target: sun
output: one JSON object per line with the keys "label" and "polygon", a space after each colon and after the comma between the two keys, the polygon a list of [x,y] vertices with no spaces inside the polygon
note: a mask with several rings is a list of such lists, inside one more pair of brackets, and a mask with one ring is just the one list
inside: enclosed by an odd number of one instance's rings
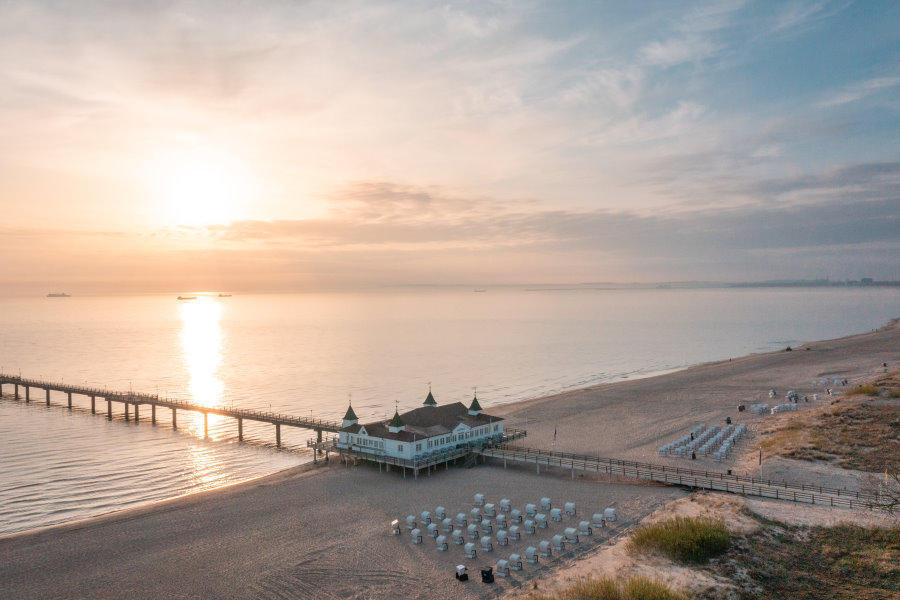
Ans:
{"label": "sun", "polygon": [[155,179],[163,220],[171,224],[191,226],[203,226],[217,224],[225,224],[240,218],[248,203],[249,181],[244,165],[234,157],[218,151],[207,149],[191,149],[171,153],[161,161]]}

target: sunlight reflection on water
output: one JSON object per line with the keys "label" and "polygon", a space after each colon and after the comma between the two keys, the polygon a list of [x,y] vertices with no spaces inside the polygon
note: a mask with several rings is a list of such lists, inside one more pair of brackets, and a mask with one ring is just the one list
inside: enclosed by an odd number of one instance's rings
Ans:
{"label": "sunlight reflection on water", "polygon": [[[222,360],[222,340],[223,336],[221,320],[224,309],[222,303],[213,298],[201,296],[195,300],[182,302],[179,307],[179,314],[182,324],[180,336],[182,349],[182,358],[189,376],[190,401],[207,406],[221,406],[224,395],[225,387],[219,371]],[[212,439],[222,439],[225,435],[220,431],[226,417],[212,414],[208,416],[209,434]],[[190,413],[187,427],[194,435],[204,436],[203,415],[198,413]]]}

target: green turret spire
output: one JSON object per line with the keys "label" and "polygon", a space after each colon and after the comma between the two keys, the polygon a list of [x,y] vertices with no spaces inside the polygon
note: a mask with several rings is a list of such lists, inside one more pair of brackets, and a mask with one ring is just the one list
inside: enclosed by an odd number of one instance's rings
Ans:
{"label": "green turret spire", "polygon": [[429,385],[429,391],[424,403],[425,406],[433,406],[431,407],[437,406],[437,404]]}
{"label": "green turret spire", "polygon": [[352,408],[352,405],[348,405],[348,408],[345,415],[343,419],[345,421],[357,421],[358,417],[357,416]]}
{"label": "green turret spire", "polygon": [[389,422],[387,426],[395,428],[403,428],[405,425],[400,416],[398,411],[395,408],[395,414]]}
{"label": "green turret spire", "polygon": [[482,411],[482,407],[481,407],[476,395],[475,394],[468,410],[469,414],[480,414]]}

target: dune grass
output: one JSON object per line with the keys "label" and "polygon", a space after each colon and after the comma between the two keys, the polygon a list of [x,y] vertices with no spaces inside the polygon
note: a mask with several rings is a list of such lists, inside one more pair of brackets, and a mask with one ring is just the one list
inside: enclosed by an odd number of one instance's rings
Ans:
{"label": "dune grass", "polygon": [[867,384],[858,385],[847,392],[851,395],[859,394],[870,396],[878,396],[881,388],[873,384],[869,383]]}
{"label": "dune grass", "polygon": [[730,535],[722,521],[703,517],[676,517],[667,521],[638,527],[631,537],[629,544],[632,552],[647,552],[656,551],[672,559],[682,563],[703,563],[727,550],[730,545]]}
{"label": "dune grass", "polygon": [[[761,531],[747,538],[746,543],[728,554],[734,564],[738,564],[757,589],[756,597],[762,600],[810,600],[824,598],[835,600],[883,600],[900,597],[900,528],[872,529],[849,525],[830,527],[796,527],[770,522]],[[727,577],[734,576],[729,566],[720,565],[721,575]]]}
{"label": "dune grass", "polygon": [[528,596],[528,600],[688,600],[689,596],[678,590],[674,589],[661,581],[641,576],[633,576],[623,580],[618,580],[610,578],[590,578],[577,581],[561,591],[553,594],[533,594]]}

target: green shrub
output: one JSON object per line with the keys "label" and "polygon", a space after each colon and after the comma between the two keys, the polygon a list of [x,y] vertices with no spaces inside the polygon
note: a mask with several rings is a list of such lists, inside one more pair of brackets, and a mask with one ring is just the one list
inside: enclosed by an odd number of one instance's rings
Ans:
{"label": "green shrub", "polygon": [[608,578],[592,578],[579,580],[557,594],[538,594],[529,596],[527,600],[690,600],[683,592],[674,589],[662,582],[642,576],[633,576],[624,581]]}
{"label": "green shrub", "polygon": [[684,563],[702,563],[728,549],[730,545],[730,536],[722,521],[708,518],[676,517],[668,521],[639,527],[631,537],[630,546],[633,551],[658,551],[674,560]]}
{"label": "green shrub", "polygon": [[873,384],[864,384],[855,387],[850,390],[850,394],[860,394],[870,396],[878,396],[880,389],[879,387]]}

